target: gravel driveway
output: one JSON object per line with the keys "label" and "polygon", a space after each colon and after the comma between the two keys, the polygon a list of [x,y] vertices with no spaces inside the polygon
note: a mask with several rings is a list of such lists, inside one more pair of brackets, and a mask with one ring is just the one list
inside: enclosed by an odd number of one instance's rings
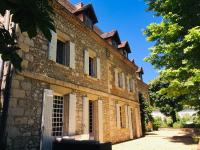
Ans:
{"label": "gravel driveway", "polygon": [[113,145],[113,150],[197,150],[197,144],[193,143],[193,142],[189,134],[180,130],[170,129],[164,129],[166,130],[162,130],[151,132],[143,138],[138,139],[122,143]]}

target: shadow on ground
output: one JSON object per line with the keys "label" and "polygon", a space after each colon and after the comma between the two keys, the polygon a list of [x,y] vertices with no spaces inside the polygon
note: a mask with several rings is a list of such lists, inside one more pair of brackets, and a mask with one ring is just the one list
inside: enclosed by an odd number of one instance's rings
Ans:
{"label": "shadow on ground", "polygon": [[150,132],[148,132],[145,134],[146,136],[151,135],[158,135],[158,134]]}
{"label": "shadow on ground", "polygon": [[171,142],[178,143],[182,143],[186,145],[188,145],[197,144],[193,141],[191,133],[187,133],[181,136],[176,136],[164,138],[165,139],[169,140]]}

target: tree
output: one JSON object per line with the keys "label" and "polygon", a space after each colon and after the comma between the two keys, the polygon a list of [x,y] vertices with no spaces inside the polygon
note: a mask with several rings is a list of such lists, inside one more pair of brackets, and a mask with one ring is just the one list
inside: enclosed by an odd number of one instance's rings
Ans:
{"label": "tree", "polygon": [[164,19],[159,23],[153,23],[148,26],[144,32],[147,37],[147,41],[155,42],[154,46],[150,48],[151,55],[144,59],[148,62],[152,63],[155,68],[161,70],[160,76],[167,81],[168,81],[169,85],[160,89],[161,93],[173,98],[179,96],[184,95],[188,101],[184,101],[188,104],[195,107],[196,109],[200,110],[200,58],[199,60],[200,54],[200,10],[199,12],[200,5],[200,1],[198,0],[146,0],[148,7],[148,11],[154,11],[156,16],[160,16]]}
{"label": "tree", "polygon": [[[10,10],[10,12],[12,15],[12,22],[19,25],[21,32],[27,32],[29,37],[32,38],[36,36],[38,32],[42,32],[47,39],[51,41],[51,30],[55,31],[53,20],[52,21],[51,15],[53,15],[53,9],[50,4],[51,0],[1,0],[0,10],[0,14],[4,15],[6,11],[6,10]],[[12,36],[1,24],[0,29],[0,53],[4,61],[11,61],[15,68],[19,70],[21,69],[21,65],[20,65],[22,60],[17,53],[18,48],[19,49],[16,45],[16,38],[14,34],[14,28],[12,28],[13,32]]]}
{"label": "tree", "polygon": [[179,110],[180,112],[183,108],[183,106],[182,102],[184,98],[183,96],[173,97],[168,97],[167,94],[165,94],[159,93],[160,89],[167,87],[168,87],[169,83],[170,82],[163,81],[161,77],[160,79],[158,76],[158,78],[152,81],[151,81],[150,85],[149,90],[150,101],[152,101],[156,108],[157,106],[159,109],[164,115],[169,116],[172,118],[174,124],[177,120],[176,115]]}

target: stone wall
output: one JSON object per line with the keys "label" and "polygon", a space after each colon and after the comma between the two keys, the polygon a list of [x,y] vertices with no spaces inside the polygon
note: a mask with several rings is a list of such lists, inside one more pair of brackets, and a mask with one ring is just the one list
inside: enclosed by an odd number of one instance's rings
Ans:
{"label": "stone wall", "polygon": [[29,150],[34,149],[39,149],[40,143],[41,120],[42,108],[43,93],[43,89],[49,88],[49,85],[43,82],[39,82],[36,80],[29,79],[22,76],[16,75],[15,74],[12,83],[12,88],[9,109],[8,113],[7,130],[8,136],[7,140],[9,147],[7,148],[11,150],[16,149],[18,150],[25,149]]}

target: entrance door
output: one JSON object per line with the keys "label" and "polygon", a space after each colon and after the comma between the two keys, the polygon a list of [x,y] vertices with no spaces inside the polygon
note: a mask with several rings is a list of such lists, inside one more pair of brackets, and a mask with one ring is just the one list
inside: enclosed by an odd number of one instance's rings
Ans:
{"label": "entrance door", "polygon": [[94,140],[94,103],[91,101],[89,101],[89,130],[90,140]]}

